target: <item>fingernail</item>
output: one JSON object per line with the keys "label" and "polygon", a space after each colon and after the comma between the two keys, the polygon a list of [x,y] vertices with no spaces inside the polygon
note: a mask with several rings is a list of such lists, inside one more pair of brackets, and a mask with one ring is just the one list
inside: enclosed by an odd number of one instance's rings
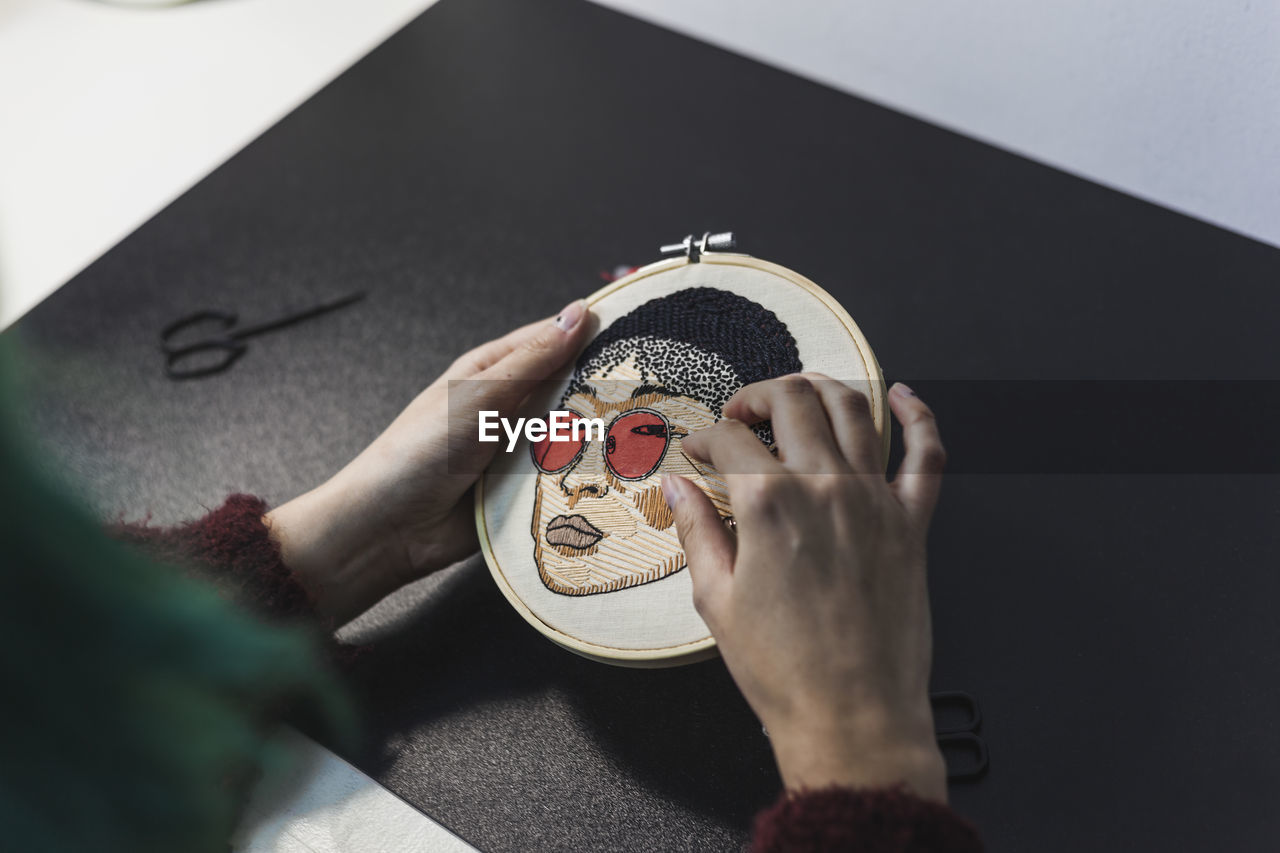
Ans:
{"label": "fingernail", "polygon": [[672,475],[663,475],[661,482],[661,487],[668,506],[673,509],[683,498],[683,494],[681,490],[682,485]]}
{"label": "fingernail", "polygon": [[586,311],[586,305],[585,300],[579,299],[571,303],[556,317],[554,322],[556,326],[564,332],[569,332],[577,326],[585,315]]}
{"label": "fingernail", "polygon": [[901,396],[908,397],[916,397],[916,392],[904,383],[898,381],[891,390]]}

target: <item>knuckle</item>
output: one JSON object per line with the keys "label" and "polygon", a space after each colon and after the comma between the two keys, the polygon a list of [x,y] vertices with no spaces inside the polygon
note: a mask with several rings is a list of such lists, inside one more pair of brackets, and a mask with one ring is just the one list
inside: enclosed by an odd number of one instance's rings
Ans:
{"label": "knuckle", "polygon": [[813,491],[820,501],[827,503],[842,499],[850,492],[859,487],[860,478],[857,474],[842,473],[813,476]]}
{"label": "knuckle", "polygon": [[931,408],[922,402],[920,402],[914,408],[911,417],[911,423],[932,422],[936,422],[936,418]]}
{"label": "knuckle", "polygon": [[759,479],[755,479],[743,483],[734,489],[731,495],[731,500],[737,514],[753,514],[766,504],[768,500],[765,489],[765,483]]}
{"label": "knuckle", "polygon": [[948,455],[942,444],[938,442],[933,442],[922,448],[922,462],[926,467],[936,470],[940,470],[944,468],[948,460]]}
{"label": "knuckle", "polygon": [[687,543],[689,538],[691,526],[689,518],[683,507],[678,503],[673,507],[671,507],[671,515],[674,525],[674,529],[681,548],[687,551]]}
{"label": "knuckle", "polygon": [[695,447],[712,449],[725,440],[732,431],[732,421],[722,419],[711,426],[695,433]]}
{"label": "knuckle", "polygon": [[714,596],[708,588],[708,584],[694,583],[691,595],[692,601],[695,610],[713,634],[719,631],[719,609]]}
{"label": "knuckle", "polygon": [[486,361],[483,347],[478,347],[461,354],[452,361],[449,370],[479,371],[487,366],[492,360]]}
{"label": "knuckle", "polygon": [[749,514],[759,516],[774,516],[789,502],[791,486],[789,478],[784,474],[758,475],[743,486],[740,494],[735,494],[732,498]]}
{"label": "knuckle", "polygon": [[710,532],[706,517],[694,508],[689,506],[689,501],[685,500],[679,505],[675,514],[679,536],[683,547],[687,543],[695,543],[705,540]]}
{"label": "knuckle", "polygon": [[802,395],[807,395],[815,393],[815,389],[810,379],[801,374],[792,374],[773,380],[775,387],[787,394]]}
{"label": "knuckle", "polygon": [[870,400],[864,392],[841,385],[843,389],[840,395],[841,401],[848,411],[859,416],[869,416],[872,410]]}
{"label": "knuckle", "polygon": [[547,329],[531,338],[525,343],[524,348],[527,353],[537,356],[548,354],[557,350],[560,339],[558,331],[554,329]]}
{"label": "knuckle", "polygon": [[812,495],[815,503],[820,506],[837,507],[863,506],[874,497],[876,491],[875,486],[881,478],[855,473],[841,473],[826,477],[814,484]]}
{"label": "knuckle", "polygon": [[712,436],[722,436],[732,432],[737,428],[746,426],[740,421],[727,417],[719,420],[705,431]]}
{"label": "knuckle", "polygon": [[722,419],[712,427],[718,437],[728,438],[731,435],[740,434],[755,435],[750,427],[742,421],[731,419]]}

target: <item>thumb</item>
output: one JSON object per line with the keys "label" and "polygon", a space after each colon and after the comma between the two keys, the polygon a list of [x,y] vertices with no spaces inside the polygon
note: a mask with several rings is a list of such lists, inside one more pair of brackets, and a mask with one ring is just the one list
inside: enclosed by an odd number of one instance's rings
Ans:
{"label": "thumb", "polygon": [[478,415],[482,411],[497,411],[502,417],[512,414],[526,397],[577,353],[586,337],[589,325],[586,301],[579,299],[567,306],[557,317],[519,329],[469,355],[476,366],[492,360],[488,366],[467,378],[451,379],[448,383],[448,433],[450,473],[472,480],[493,459],[499,444],[477,442]]}
{"label": "thumb", "polygon": [[666,475],[662,480],[663,491],[674,518],[680,542],[684,550],[693,586],[693,601],[697,611],[714,631],[731,581],[736,545],[733,535],[725,527],[719,514],[710,500],[698,487],[682,476]]}
{"label": "thumb", "polygon": [[[512,348],[474,378],[490,380],[495,387],[508,384],[516,388],[527,382],[534,382],[547,379],[576,353],[586,335],[587,301],[579,299],[568,305],[555,319],[521,330]],[[522,394],[512,401],[516,403],[523,398]]]}

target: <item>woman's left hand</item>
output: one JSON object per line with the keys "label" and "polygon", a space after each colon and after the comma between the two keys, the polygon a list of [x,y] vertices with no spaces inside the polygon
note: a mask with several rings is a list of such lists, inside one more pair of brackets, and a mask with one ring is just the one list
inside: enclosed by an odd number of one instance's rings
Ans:
{"label": "woman's left hand", "polygon": [[[438,379],[423,391],[367,449],[326,483],[270,512],[264,519],[281,548],[283,559],[315,600],[318,612],[340,625],[401,586],[464,558],[477,548],[471,488],[500,445],[478,442],[478,411],[494,410],[505,416],[515,411],[536,383],[550,377],[580,349],[586,334],[587,303],[578,299],[556,317],[530,324],[462,355]],[[456,384],[450,389],[451,380],[477,380]]]}

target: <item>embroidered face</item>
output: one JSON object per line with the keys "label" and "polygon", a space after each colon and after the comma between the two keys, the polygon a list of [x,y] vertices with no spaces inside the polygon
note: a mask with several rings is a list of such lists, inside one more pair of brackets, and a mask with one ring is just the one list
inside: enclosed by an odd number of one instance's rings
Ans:
{"label": "embroidered face", "polygon": [[[716,423],[726,400],[745,383],[800,370],[793,339],[772,313],[733,293],[698,287],[646,303],[605,330],[584,352],[558,408],[588,419],[600,418],[606,426],[604,441],[540,442],[531,449],[538,472],[531,532],[535,542],[534,553],[542,583],[555,592],[577,596],[608,592],[658,580],[685,567],[673,519],[659,486],[663,474],[683,475],[704,490],[724,517],[730,512],[724,483],[713,470],[692,461],[680,447],[685,435]],[[751,358],[741,357],[742,348],[751,349],[753,335],[758,336]]]}
{"label": "embroidered face", "polygon": [[[713,425],[717,415],[702,401],[663,387],[660,377],[640,372],[634,352],[615,369],[589,373],[565,399],[562,407],[586,418],[601,418],[606,424],[605,440],[534,446],[535,459],[541,458],[534,512],[535,557],[543,583],[555,592],[577,595],[611,591],[662,578],[682,568],[684,561],[673,520],[660,488],[662,474],[676,474],[687,477],[708,492],[723,515],[729,512],[723,481],[708,475],[682,452],[681,442],[690,432]],[[715,357],[700,353],[709,363]]]}

